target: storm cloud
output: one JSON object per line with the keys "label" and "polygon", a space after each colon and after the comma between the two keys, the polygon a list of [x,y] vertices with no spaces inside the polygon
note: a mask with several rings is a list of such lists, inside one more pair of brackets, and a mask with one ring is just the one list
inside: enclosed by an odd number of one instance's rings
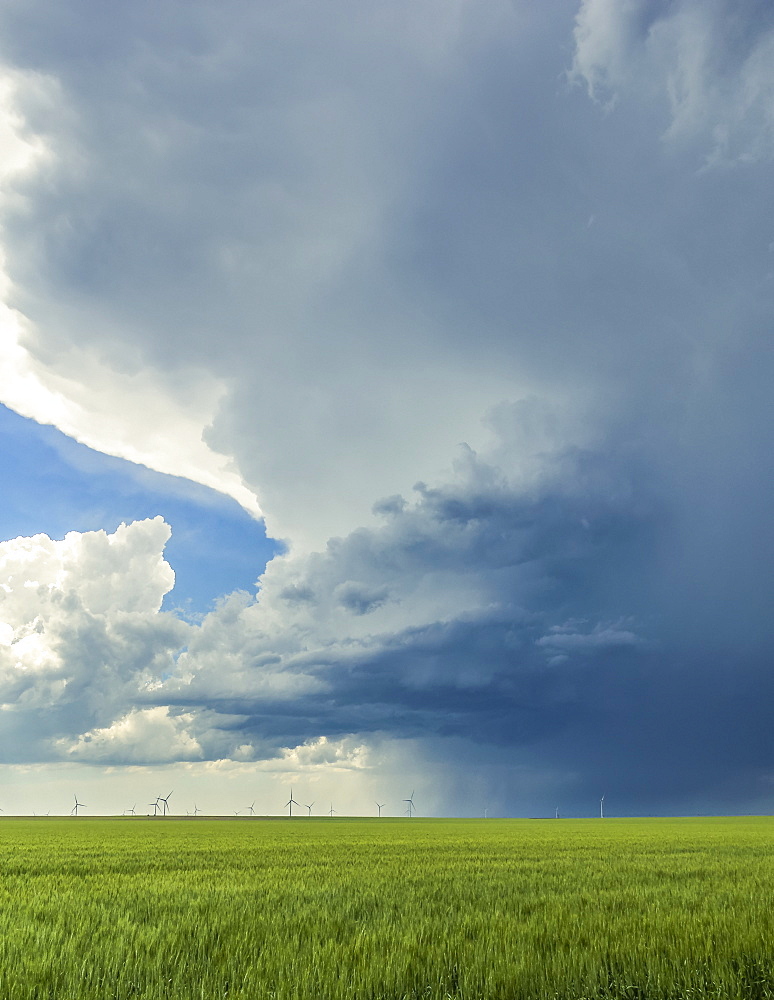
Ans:
{"label": "storm cloud", "polygon": [[162,519],[122,528],[125,546],[90,533],[68,536],[76,586],[61,571],[64,541],[6,541],[4,706],[19,758],[146,764],[177,760],[291,761],[359,768],[401,741],[444,782],[438,809],[460,809],[468,774],[495,774],[503,810],[527,809],[538,788],[577,807],[606,792],[627,812],[767,809],[774,768],[766,736],[771,699],[772,433],[772,118],[774,19],[760,2],[553,2],[540,6],[420,3],[248,4],[137,4],[109,15],[90,0],[59,5],[36,0],[0,13],[9,159],[3,197],[5,403],[97,449],[228,492],[288,547],[256,571],[256,590],[228,594],[196,623],[159,610],[169,578]]}

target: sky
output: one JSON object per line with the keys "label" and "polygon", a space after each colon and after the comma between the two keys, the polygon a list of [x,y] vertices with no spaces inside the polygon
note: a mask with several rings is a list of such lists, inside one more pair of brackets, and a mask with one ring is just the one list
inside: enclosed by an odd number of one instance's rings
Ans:
{"label": "sky", "polygon": [[418,815],[580,816],[619,815],[774,812],[772,577],[774,206],[774,7],[759,0],[491,0],[333,0],[329,3],[165,0],[107,8],[94,0],[0,0],[0,23],[0,806],[6,813],[69,812],[76,794],[89,814],[140,810],[171,789],[173,811],[282,813],[290,793],[318,812],[401,815],[412,791]]}

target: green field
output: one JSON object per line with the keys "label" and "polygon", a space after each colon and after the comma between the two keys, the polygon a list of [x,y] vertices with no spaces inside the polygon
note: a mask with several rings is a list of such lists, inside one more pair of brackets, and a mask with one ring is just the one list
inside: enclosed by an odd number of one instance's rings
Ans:
{"label": "green field", "polygon": [[774,997],[774,820],[767,818],[644,820],[352,820],[299,818],[290,820],[0,819],[0,999],[25,998],[307,998],[317,1000],[397,998],[629,998]]}

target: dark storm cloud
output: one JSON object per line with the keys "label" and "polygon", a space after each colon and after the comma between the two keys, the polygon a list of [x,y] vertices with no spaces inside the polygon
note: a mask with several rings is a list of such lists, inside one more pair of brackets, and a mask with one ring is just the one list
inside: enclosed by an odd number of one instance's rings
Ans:
{"label": "dark storm cloud", "polygon": [[[27,212],[7,222],[17,297],[39,325],[35,350],[46,359],[78,337],[123,370],[155,366],[185,386],[185,363],[205,365],[229,385],[206,436],[234,461],[283,531],[307,544],[269,566],[257,598],[235,594],[187,635],[188,648],[171,666],[169,635],[150,684],[136,683],[146,648],[127,672],[135,686],[71,726],[70,753],[114,759],[142,733],[153,733],[158,759],[230,756],[264,759],[320,736],[415,739],[442,771],[444,759],[529,769],[579,803],[607,793],[625,811],[760,807],[771,787],[770,725],[774,535],[771,524],[774,242],[772,13],[756,3],[613,3],[548,4],[525,19],[513,9],[479,21],[467,6],[404,5],[386,22],[372,5],[337,4],[321,13],[296,5],[236,6],[233,22],[209,4],[122,8],[119,29],[97,16],[78,40],[72,33],[93,5],[74,5],[47,18],[48,4],[11,5],[5,16],[9,59],[57,78],[72,118],[28,105],[29,120],[53,136],[60,158],[27,186]],[[508,802],[518,801],[519,773],[504,779]],[[453,471],[441,472],[462,440]]]}
{"label": "dark storm cloud", "polygon": [[[700,509],[684,505],[694,486],[694,470],[670,479],[645,456],[610,440],[603,451],[556,455],[543,479],[525,490],[508,481],[496,467],[467,453],[455,481],[431,488],[421,483],[412,503],[389,502],[383,524],[331,542],[326,552],[267,573],[261,598],[264,615],[287,593],[286,573],[293,573],[293,587],[318,596],[302,616],[283,618],[277,637],[263,630],[256,648],[279,641],[285,652],[271,669],[317,681],[314,691],[273,698],[251,696],[249,672],[235,679],[234,697],[228,698],[229,680],[221,674],[214,690],[205,669],[197,667],[183,704],[216,702],[223,717],[241,716],[233,740],[255,739],[263,749],[297,744],[312,733],[461,739],[490,748],[496,762],[504,752],[534,767],[572,775],[573,803],[595,794],[600,782],[617,797],[620,811],[711,810],[713,801],[731,809],[736,792],[751,807],[765,795],[772,767],[766,738],[772,689],[765,635],[771,587],[765,554],[753,562],[740,554],[749,577],[729,576],[734,554],[758,542],[767,552],[772,536],[744,511],[751,499],[744,494],[719,512],[717,496],[705,498],[714,511],[709,523]],[[380,582],[389,595],[353,632],[351,616],[337,617],[337,581],[354,579],[364,588]],[[256,635],[262,608],[250,605],[231,623],[234,635]],[[683,558],[695,569],[699,546],[705,546],[706,578],[683,579]],[[205,655],[193,642],[186,671]],[[726,608],[707,602],[715,592],[726,594]],[[393,624],[414,616],[410,627]],[[722,533],[722,549],[711,549]]]}
{"label": "dark storm cloud", "polygon": [[[456,482],[433,488],[421,484],[413,504],[391,504],[391,514],[383,525],[330,541],[327,551],[287,565],[274,564],[264,578],[260,601],[229,613],[230,632],[237,655],[232,698],[228,693],[232,680],[220,668],[216,679],[206,670],[207,657],[221,649],[219,636],[209,649],[206,630],[194,640],[180,663],[182,674],[194,673],[190,684],[166,684],[159,698],[183,697],[183,704],[218,702],[219,711],[248,715],[256,731],[272,731],[292,745],[311,731],[332,736],[348,732],[383,731],[407,736],[427,732],[460,735],[485,742],[523,744],[563,726],[588,677],[615,662],[623,671],[647,644],[633,621],[619,621],[622,605],[635,616],[644,609],[636,588],[626,587],[634,564],[642,579],[650,573],[657,505],[644,488],[634,495],[631,471],[599,469],[599,457],[583,453],[559,457],[549,477],[526,494],[508,482],[500,471],[466,452]],[[294,691],[291,699],[250,693],[250,658],[275,647],[285,648],[281,661],[253,669],[312,678],[319,682],[312,692]],[[317,594],[315,603],[293,601],[288,610],[287,594]],[[353,631],[353,612],[363,625]],[[250,636],[252,654],[242,647]]]}

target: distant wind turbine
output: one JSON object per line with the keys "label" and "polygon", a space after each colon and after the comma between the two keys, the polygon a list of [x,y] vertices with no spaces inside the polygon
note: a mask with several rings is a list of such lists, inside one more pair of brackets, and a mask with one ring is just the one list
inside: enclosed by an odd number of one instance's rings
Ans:
{"label": "distant wind turbine", "polygon": [[403,800],[403,801],[407,803],[407,815],[411,818],[415,809],[415,806],[413,801],[414,791],[412,790],[411,797]]}
{"label": "distant wind turbine", "polygon": [[153,815],[156,816],[158,812],[159,808],[159,799],[158,796],[154,803],[149,803],[148,805],[149,807],[153,807],[154,811]]}
{"label": "distant wind turbine", "polygon": [[331,805],[328,813],[330,817],[334,817],[333,816],[336,812],[333,807],[331,802]]}
{"label": "distant wind turbine", "polygon": [[74,796],[74,803],[75,803],[70,815],[78,816],[78,808],[86,808],[85,804],[81,803],[77,800],[77,796]]}
{"label": "distant wind turbine", "polygon": [[250,815],[255,815],[255,808],[254,810],[255,801],[253,801],[253,803],[245,808],[245,812],[249,812]]}
{"label": "distant wind turbine", "polygon": [[290,797],[288,801],[285,805],[289,808],[289,816],[292,817],[292,806],[295,805],[300,807],[300,805],[295,799],[294,800],[292,786],[290,792]]}
{"label": "distant wind turbine", "polygon": [[381,818],[381,810],[385,804],[381,804],[377,802],[374,803],[377,805],[378,813],[378,817]]}
{"label": "distant wind turbine", "polygon": [[135,816],[136,814],[136,804],[135,802],[134,806],[128,809],[125,809],[123,815],[130,815]]}
{"label": "distant wind turbine", "polygon": [[168,812],[168,800],[170,796],[174,793],[172,791],[165,797],[158,796],[158,801],[163,803],[163,808],[162,815],[166,815]]}
{"label": "distant wind turbine", "polygon": [[556,813],[555,818],[558,819],[560,818],[559,812],[559,808],[557,806],[556,811]]}
{"label": "distant wind turbine", "polygon": [[600,818],[604,819],[604,803],[605,795],[603,795],[600,800]]}
{"label": "distant wind turbine", "polygon": [[306,809],[307,808],[308,812],[308,816],[311,817],[311,812],[313,804],[314,806],[314,801],[310,804],[305,804]]}

